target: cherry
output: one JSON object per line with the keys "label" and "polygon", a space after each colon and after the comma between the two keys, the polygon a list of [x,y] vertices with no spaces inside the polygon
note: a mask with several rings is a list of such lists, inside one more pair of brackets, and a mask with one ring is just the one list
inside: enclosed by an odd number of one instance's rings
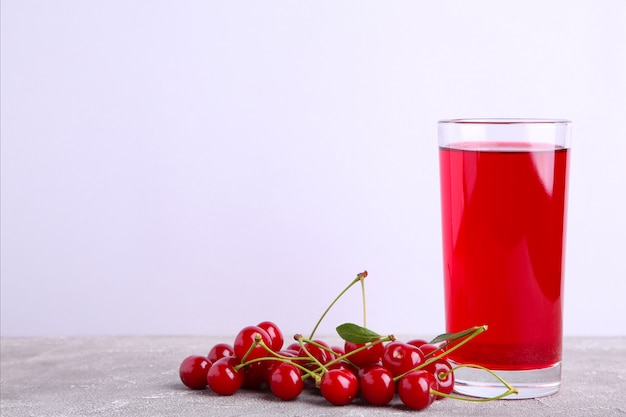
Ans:
{"label": "cherry", "polygon": [[330,403],[336,405],[345,405],[351,402],[356,396],[358,392],[359,386],[357,377],[350,371],[342,369],[334,369],[328,371],[322,376],[321,381],[320,388],[322,396]]}
{"label": "cherry", "polygon": [[[305,350],[301,348],[298,352],[298,357],[305,358],[310,358],[309,355],[312,356],[321,363],[325,364],[336,358],[335,356],[330,350],[330,346],[326,342],[319,340],[314,340],[314,342],[318,345],[313,344],[309,343],[304,343]],[[317,368],[316,364],[312,364],[311,368],[313,369]],[[317,345],[323,346],[327,349],[325,349]]]}
{"label": "cherry", "polygon": [[220,395],[231,395],[238,391],[243,385],[245,376],[243,369],[236,368],[239,364],[239,360],[235,357],[224,357],[215,362],[210,368],[207,374],[207,381],[210,388],[216,393]]}
{"label": "cherry", "polygon": [[419,347],[423,345],[429,343],[425,340],[421,339],[413,339],[408,341],[405,343],[412,345],[416,347]]}
{"label": "cherry", "polygon": [[274,351],[278,351],[282,349],[284,342],[283,334],[282,333],[276,324],[270,321],[264,321],[256,325],[261,328],[267,332],[271,339],[271,345],[268,346]]}
{"label": "cherry", "polygon": [[257,334],[261,336],[263,342],[269,347],[272,342],[268,332],[257,326],[246,326],[238,333],[233,344],[235,356],[241,361],[247,353],[245,360],[245,362],[267,356],[268,352],[261,345],[257,345],[248,353],[250,349],[255,343],[255,338]]}
{"label": "cherry", "polygon": [[[346,341],[344,344],[346,354],[350,354],[347,359],[351,362],[360,367],[363,367],[372,364],[378,363],[381,361],[384,351],[384,345],[381,343],[371,344],[373,343],[363,344],[359,344]],[[359,351],[355,353],[351,353],[360,348],[367,346],[364,350]]]}
{"label": "cherry", "polygon": [[251,363],[245,366],[244,371],[244,382],[242,386],[249,389],[256,389],[260,388],[265,381],[264,374],[265,361],[261,361],[259,362]]}
{"label": "cherry", "polygon": [[180,365],[179,370],[179,375],[183,384],[189,388],[194,389],[204,389],[207,385],[207,374],[212,364],[212,362],[205,357],[197,355],[191,355],[184,359]]}
{"label": "cherry", "polygon": [[292,400],[299,396],[304,387],[304,383],[302,379],[301,371],[296,367],[289,363],[282,363],[274,368],[269,379],[270,389],[275,396],[283,400]]}
{"label": "cherry", "polygon": [[394,376],[398,376],[411,370],[424,362],[424,354],[417,347],[398,341],[394,341],[385,345],[382,361],[384,367],[391,371]]}
{"label": "cherry", "polygon": [[439,347],[440,346],[433,344],[427,343],[420,346],[419,349],[423,352],[424,356],[429,358],[431,357],[438,356],[444,353],[444,350]]}
{"label": "cherry", "polygon": [[[452,368],[450,364],[447,360],[443,359],[439,359],[427,365],[424,369],[425,370],[433,375],[438,384],[437,391],[445,394],[449,394],[453,391],[455,382],[454,377],[454,373],[450,371]],[[438,400],[445,397],[437,395],[436,398]]]}
{"label": "cherry", "polygon": [[212,347],[207,356],[210,361],[214,362],[223,357],[234,356],[234,350],[232,346],[228,344],[224,343],[218,343]]}
{"label": "cherry", "polygon": [[417,371],[412,371],[400,379],[398,386],[398,393],[403,403],[410,408],[417,410],[421,410],[426,408],[434,402],[436,396],[430,390],[437,390],[437,383],[433,375],[426,371],[422,370]]}
{"label": "cherry", "polygon": [[301,348],[299,343],[298,342],[294,342],[289,345],[283,350],[295,352],[297,354],[300,350]]}
{"label": "cherry", "polygon": [[375,363],[377,364],[373,364],[367,365],[363,367],[358,368],[357,375],[357,376],[359,379],[360,380],[363,376],[365,372],[371,368],[381,366],[383,365],[380,363]]}
{"label": "cherry", "polygon": [[[269,382],[270,380],[271,374],[283,361],[279,359],[273,360],[265,360],[261,361],[263,372],[263,377],[264,381]],[[283,356],[287,358],[292,358],[296,357],[296,354],[291,352],[285,351],[279,351],[278,354]]]}
{"label": "cherry", "polygon": [[393,376],[389,370],[381,366],[371,366],[364,371],[360,379],[360,388],[363,399],[370,404],[380,406],[389,403],[394,397],[396,389],[396,385],[394,381]]}
{"label": "cherry", "polygon": [[336,346],[332,346],[331,349],[335,354],[336,357],[342,356],[345,354],[345,350],[344,347]]}
{"label": "cherry", "polygon": [[336,369],[344,369],[349,371],[353,373],[357,376],[358,376],[359,370],[361,368],[358,368],[354,365],[344,360],[340,360],[338,361],[326,366],[327,370]]}

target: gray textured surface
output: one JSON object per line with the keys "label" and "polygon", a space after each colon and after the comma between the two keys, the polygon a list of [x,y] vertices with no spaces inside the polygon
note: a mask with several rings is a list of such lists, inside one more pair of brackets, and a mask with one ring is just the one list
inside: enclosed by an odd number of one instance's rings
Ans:
{"label": "gray textured surface", "polygon": [[[212,345],[219,342],[231,342],[229,338],[189,336],[185,337],[93,337],[71,338],[2,338],[1,343],[1,391],[0,414],[7,417],[38,416],[364,416],[407,415],[418,412],[406,410],[397,399],[386,407],[371,407],[358,402],[342,407],[328,405],[318,394],[306,393],[293,402],[281,402],[266,392],[242,391],[230,397],[220,397],[209,391],[192,391],[183,387],[178,378],[178,366],[183,358],[191,354],[206,354]],[[451,400],[438,401],[420,414],[439,416],[626,416],[626,337],[614,338],[570,338],[565,340],[564,351],[563,382],[561,393],[540,399],[473,403]]]}

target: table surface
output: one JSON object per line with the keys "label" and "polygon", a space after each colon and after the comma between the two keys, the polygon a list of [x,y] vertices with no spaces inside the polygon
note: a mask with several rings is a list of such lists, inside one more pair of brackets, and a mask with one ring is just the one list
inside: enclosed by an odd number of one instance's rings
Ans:
{"label": "table surface", "polygon": [[[192,354],[206,354],[212,345],[221,342],[232,343],[231,338],[208,336],[118,336],[110,337],[4,338],[0,341],[1,364],[0,371],[0,414],[7,417],[40,416],[261,416],[277,415],[296,416],[404,416],[417,412],[406,409],[396,397],[389,406],[375,407],[366,405],[359,400],[347,406],[331,406],[317,393],[306,391],[294,401],[280,401],[267,391],[241,391],[232,396],[218,396],[209,390],[195,391],[185,388],[178,378],[178,366],[185,357]],[[528,400],[503,400],[485,403],[474,403],[449,399],[438,401],[421,413],[436,416],[581,416],[626,416],[626,337],[606,338],[565,338],[564,343],[562,381],[561,391],[553,396]]]}

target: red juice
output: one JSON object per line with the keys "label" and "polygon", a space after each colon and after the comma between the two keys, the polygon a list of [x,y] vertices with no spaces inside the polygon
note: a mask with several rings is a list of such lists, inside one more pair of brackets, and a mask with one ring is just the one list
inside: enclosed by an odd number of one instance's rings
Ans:
{"label": "red juice", "polygon": [[549,367],[561,360],[562,338],[562,304],[568,153],[567,149],[544,145],[517,143],[470,143],[440,148],[444,281],[447,332],[456,332],[478,325],[488,325],[488,330],[451,354],[451,359],[463,363],[474,363],[500,370],[522,370]]}

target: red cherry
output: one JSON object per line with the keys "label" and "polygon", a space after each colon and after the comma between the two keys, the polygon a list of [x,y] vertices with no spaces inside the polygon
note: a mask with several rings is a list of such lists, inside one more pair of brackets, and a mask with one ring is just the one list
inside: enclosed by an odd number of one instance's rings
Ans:
{"label": "red cherry", "polygon": [[327,372],[322,376],[321,381],[320,388],[322,396],[330,403],[336,405],[345,405],[351,402],[357,395],[359,386],[357,377],[350,371],[342,369],[334,369]]}
{"label": "red cherry", "polygon": [[259,361],[261,362],[252,363],[245,366],[244,371],[244,382],[242,387],[250,389],[259,389],[265,381],[264,376],[264,366],[265,361]]}
{"label": "red cherry", "polygon": [[345,354],[345,350],[343,347],[337,346],[332,346],[331,349],[337,357],[342,356]]}
{"label": "red cherry", "polygon": [[207,385],[207,374],[212,364],[212,362],[205,357],[197,355],[192,355],[184,359],[180,365],[179,370],[179,375],[183,384],[189,388],[194,389],[204,389]]}
{"label": "red cherry", "polygon": [[[363,367],[372,364],[378,363],[381,361],[384,350],[384,345],[381,343],[371,344],[373,343],[361,344],[346,341],[344,344],[346,354],[351,354],[347,358],[349,361],[360,367]],[[362,347],[367,346],[364,350],[354,353],[350,353]]]}
{"label": "red cherry", "polygon": [[284,350],[297,353],[299,352],[301,348],[299,343],[298,342],[294,342],[290,344],[284,349]]}
{"label": "red cherry", "polygon": [[[275,360],[265,360],[261,362],[263,366],[263,376],[265,381],[269,383],[272,372],[284,361],[277,359]],[[298,357],[294,352],[282,350],[277,352],[278,354],[288,358],[293,358]]]}
{"label": "red cherry", "polygon": [[[235,356],[241,361],[248,352],[250,348],[255,342],[255,338],[257,334],[260,335],[264,343],[269,347],[271,344],[271,339],[268,333],[258,326],[246,326],[237,335],[233,344]],[[245,359],[246,362],[263,357],[268,356],[268,351],[260,345],[256,345]]]}
{"label": "red cherry", "polygon": [[436,396],[430,390],[437,390],[437,382],[432,374],[423,370],[417,370],[409,373],[400,379],[398,386],[398,393],[403,403],[408,407],[412,409],[419,410],[425,409],[434,402]]}
{"label": "red cherry", "polygon": [[439,347],[438,345],[428,343],[420,346],[419,348],[423,353],[425,357],[430,358],[444,353],[444,350]]}
{"label": "red cherry", "polygon": [[218,343],[212,347],[207,356],[210,361],[214,362],[223,357],[234,356],[234,350],[232,346],[228,344],[224,343]]}
{"label": "red cherry", "polygon": [[269,381],[270,389],[275,396],[283,400],[292,400],[299,396],[303,390],[304,384],[300,370],[290,363],[281,363],[272,371]]}
{"label": "red cherry", "polygon": [[424,362],[424,356],[420,349],[412,345],[397,341],[395,341],[385,345],[382,361],[383,366],[389,370],[394,376],[398,376],[411,370]]}
{"label": "red cherry", "polygon": [[408,341],[405,343],[412,345],[416,347],[419,347],[423,345],[429,343],[425,340],[421,339],[413,339]]}
{"label": "red cherry", "polygon": [[372,364],[364,366],[365,367],[358,368],[357,375],[358,378],[361,379],[367,370],[368,370],[375,367],[382,367],[382,363],[375,363],[377,364]]}
{"label": "red cherry", "polygon": [[274,351],[278,351],[282,349],[284,342],[283,334],[282,333],[276,324],[270,321],[264,321],[256,325],[261,328],[267,332],[271,339],[271,344],[269,347]]}
{"label": "red cherry", "polygon": [[[446,394],[450,394],[453,390],[455,381],[453,372],[451,372],[452,367],[448,361],[444,359],[439,359],[431,363],[424,368],[425,370],[433,375],[438,384],[437,391]],[[436,397],[437,400],[445,398],[445,397],[438,395]]]}
{"label": "red cherry", "polygon": [[357,377],[359,372],[359,368],[348,362],[343,360],[341,360],[326,366],[327,370],[336,369],[344,369],[353,373],[354,373]]}
{"label": "red cherry", "polygon": [[[321,363],[325,364],[336,358],[330,350],[330,346],[326,342],[319,340],[313,340],[317,345],[309,343],[305,343],[304,346],[306,348],[306,352],[301,348],[298,353],[298,357],[309,358],[307,352]],[[312,364],[311,368],[317,368],[316,364]],[[327,349],[325,349],[316,345],[324,346]]]}
{"label": "red cherry", "polygon": [[393,399],[396,389],[396,385],[393,379],[393,376],[389,370],[381,366],[372,366],[364,371],[360,379],[360,390],[363,398],[368,404],[379,406],[387,404]]}
{"label": "red cherry", "polygon": [[239,365],[239,360],[234,357],[224,357],[215,362],[211,367],[207,375],[207,381],[210,388],[216,393],[220,395],[231,395],[238,391],[243,385],[245,375],[243,369],[236,369],[236,366]]}

